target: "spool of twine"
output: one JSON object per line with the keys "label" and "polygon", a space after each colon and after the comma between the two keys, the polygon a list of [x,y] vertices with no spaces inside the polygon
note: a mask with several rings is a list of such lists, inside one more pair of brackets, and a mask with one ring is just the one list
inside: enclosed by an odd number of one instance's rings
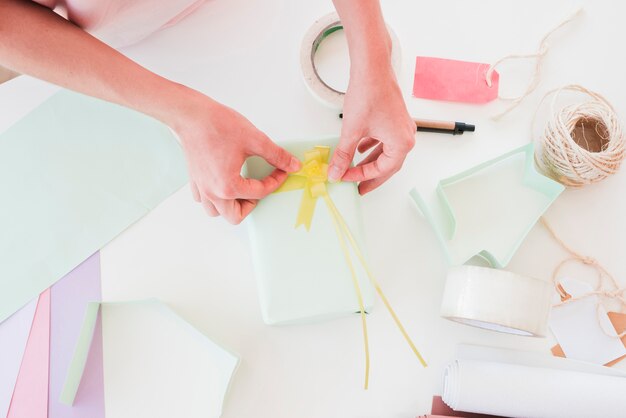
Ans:
{"label": "spool of twine", "polygon": [[[552,95],[550,117],[543,132],[537,140],[535,155],[536,164],[541,171],[566,186],[575,187],[596,183],[617,172],[625,156],[626,150],[626,140],[618,117],[612,105],[601,95],[578,85],[570,85],[548,92],[541,101]],[[560,94],[565,91],[579,92],[588,95],[591,99],[581,103],[567,105],[557,109],[556,102]]]}

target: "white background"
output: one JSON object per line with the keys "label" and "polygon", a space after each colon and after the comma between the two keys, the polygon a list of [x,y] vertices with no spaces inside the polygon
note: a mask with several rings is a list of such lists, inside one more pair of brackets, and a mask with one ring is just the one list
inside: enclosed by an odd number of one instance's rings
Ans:
{"label": "white background", "polygon": [[[420,118],[454,119],[477,124],[477,133],[454,137],[421,133],[402,171],[378,191],[362,199],[371,266],[430,366],[424,370],[412,355],[380,303],[369,318],[372,358],[371,389],[362,391],[363,363],[360,322],[357,316],[310,325],[269,328],[261,320],[245,225],[234,227],[206,216],[184,188],[102,250],[103,291],[106,301],[159,297],[208,336],[242,356],[242,362],[225,403],[224,418],[267,417],[409,417],[429,412],[432,395],[441,392],[442,371],[460,342],[547,351],[552,341],[491,333],[442,320],[438,314],[446,269],[441,250],[430,227],[417,214],[408,197],[410,187],[434,188],[436,181],[532,140],[531,117],[544,92],[567,83],[578,83],[604,94],[622,115],[626,115],[625,56],[621,50],[626,34],[624,3],[610,0],[584,2],[586,14],[554,37],[544,64],[540,88],[505,119],[495,123],[488,118],[505,104],[475,106],[418,100],[411,97],[413,67],[416,54],[490,63],[505,54],[534,52],[542,35],[582,3],[566,1],[439,0],[429,1],[383,1],[384,17],[400,38],[403,60],[399,81],[411,114]],[[336,112],[324,107],[309,95],[300,77],[299,52],[301,37],[316,18],[333,10],[330,0],[303,1],[271,0],[266,1],[214,0],[174,27],[162,31],[123,51],[149,69],[199,90],[240,111],[276,141],[338,135],[341,126]],[[626,170],[602,183],[579,190],[566,190],[546,215],[567,242],[582,252],[596,257],[619,278],[626,273],[623,241],[626,234]],[[553,267],[566,255],[539,225],[534,228],[507,269],[548,280]],[[0,128],[4,129],[51,91],[50,87],[23,77],[0,88]],[[531,63],[518,62],[501,66],[501,92],[507,95],[522,91],[533,67]],[[582,267],[569,270],[574,277],[594,278]]]}

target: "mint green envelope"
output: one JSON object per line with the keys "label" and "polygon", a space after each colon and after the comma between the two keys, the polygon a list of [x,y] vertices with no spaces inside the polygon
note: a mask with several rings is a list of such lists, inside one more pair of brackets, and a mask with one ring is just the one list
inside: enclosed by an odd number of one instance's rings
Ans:
{"label": "mint green envelope", "polygon": [[0,135],[0,322],[38,295],[187,182],[184,159],[176,139],[168,128],[152,118],[131,110],[72,92],[61,91]]}
{"label": "mint green envelope", "polygon": [[428,200],[414,188],[409,194],[421,212],[434,229],[448,262],[452,265],[461,265],[476,255],[486,259],[493,267],[501,268],[507,265],[532,227],[565,188],[561,184],[539,173],[534,167],[533,152],[533,144],[530,143],[439,182],[435,196]]}
{"label": "mint green envelope", "polygon": [[[350,273],[330,216],[322,198],[318,199],[311,227],[308,232],[303,225],[296,229],[295,224],[303,190],[295,190],[270,195],[261,201],[248,218],[248,227],[262,313],[266,324],[285,324],[333,318],[341,315],[358,313],[360,309]],[[363,225],[358,192],[354,183],[327,184],[329,194],[345,220],[364,254]],[[373,288],[357,259],[352,253],[352,263],[357,271],[359,284],[364,298],[364,305],[368,311],[373,303]],[[317,145],[335,145],[336,139],[280,144],[302,161],[305,152]],[[248,160],[245,171],[248,176],[260,179],[272,170],[267,163],[257,158]]]}

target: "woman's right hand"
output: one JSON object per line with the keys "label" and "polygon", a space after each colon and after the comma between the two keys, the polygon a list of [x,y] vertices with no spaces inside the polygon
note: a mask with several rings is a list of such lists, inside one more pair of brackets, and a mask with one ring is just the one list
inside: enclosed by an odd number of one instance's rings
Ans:
{"label": "woman's right hand", "polygon": [[[210,216],[222,216],[231,224],[239,224],[254,208],[259,200],[276,190],[287,179],[287,173],[298,171],[301,165],[298,159],[274,143],[241,114],[197,92],[193,92],[179,109],[174,109],[179,115],[170,125],[179,136],[187,159],[192,193],[195,200],[201,203]],[[260,156],[276,169],[262,180],[243,178],[240,173],[245,160],[252,156]]]}

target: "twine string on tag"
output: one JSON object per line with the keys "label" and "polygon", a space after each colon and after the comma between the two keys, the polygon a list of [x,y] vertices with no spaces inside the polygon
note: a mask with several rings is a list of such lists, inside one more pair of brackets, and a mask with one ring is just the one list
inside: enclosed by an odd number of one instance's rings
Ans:
{"label": "twine string on tag", "polygon": [[[626,312],[626,299],[624,295],[626,288],[619,285],[618,281],[595,258],[584,255],[578,252],[569,246],[558,236],[545,217],[540,218],[542,224],[554,239],[570,256],[563,260],[557,265],[553,271],[551,279],[554,284],[556,289],[560,296],[561,301],[553,306],[558,307],[574,302],[594,296],[598,296],[596,307],[597,320],[601,329],[607,336],[619,338],[626,336],[626,331],[618,334],[615,330],[606,330],[601,320],[602,310],[601,298],[619,301],[621,308],[621,312]],[[577,262],[592,267],[598,274],[598,282],[594,290],[574,297],[567,292],[558,279],[558,275],[564,265],[571,262]],[[608,290],[605,284],[608,278],[612,290]]]}
{"label": "twine string on tag", "polygon": [[560,29],[575,19],[581,14],[583,9],[581,8],[575,12],[547,33],[541,40],[537,52],[529,54],[513,54],[505,56],[499,59],[490,66],[485,75],[485,79],[488,86],[492,87],[492,79],[493,73],[498,65],[505,61],[515,59],[535,59],[535,67],[530,81],[522,95],[509,97],[499,95],[499,99],[512,102],[505,110],[493,117],[496,121],[508,113],[516,107],[529,95],[536,89],[540,81],[540,74],[543,61],[549,49],[549,38]]}

